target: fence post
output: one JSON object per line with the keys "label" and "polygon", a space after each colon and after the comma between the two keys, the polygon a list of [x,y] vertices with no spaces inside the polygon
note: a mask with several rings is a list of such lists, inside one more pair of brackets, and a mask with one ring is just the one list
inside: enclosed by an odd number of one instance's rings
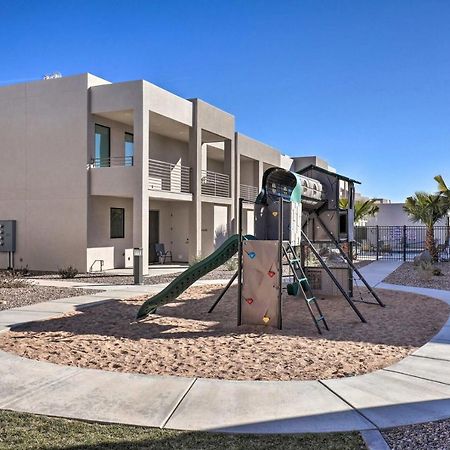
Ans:
{"label": "fence post", "polygon": [[376,225],[376,260],[380,259],[379,258],[379,227],[380,226]]}
{"label": "fence post", "polygon": [[407,229],[406,225],[404,225],[403,228],[403,261],[406,262],[406,249],[407,235],[406,231]]}

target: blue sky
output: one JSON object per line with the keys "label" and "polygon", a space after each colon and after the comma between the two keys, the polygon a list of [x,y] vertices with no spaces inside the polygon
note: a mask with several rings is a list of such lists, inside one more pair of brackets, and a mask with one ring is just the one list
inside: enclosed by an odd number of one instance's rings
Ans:
{"label": "blue sky", "polygon": [[239,131],[270,144],[291,155],[318,155],[326,159],[341,172],[362,181],[361,191],[365,194],[400,201],[417,190],[435,190],[433,176],[440,173],[450,182],[450,1],[344,1],[215,1],[132,1],[33,1],[0,1],[0,84],[39,79],[43,74],[59,71],[64,75],[90,72],[112,81],[144,78],[184,97],[199,97],[235,115]]}

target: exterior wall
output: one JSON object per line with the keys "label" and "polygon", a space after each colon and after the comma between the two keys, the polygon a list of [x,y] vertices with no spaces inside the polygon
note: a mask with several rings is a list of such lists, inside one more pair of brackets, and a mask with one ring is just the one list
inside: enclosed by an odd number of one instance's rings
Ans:
{"label": "exterior wall", "polygon": [[189,148],[188,143],[154,133],[150,133],[150,158],[174,164],[180,163],[185,166],[189,166]]}
{"label": "exterior wall", "polygon": [[[0,126],[2,167],[6,167],[0,178],[0,218],[17,219],[17,251],[15,255],[16,267],[27,266],[31,269],[44,270],[54,270],[71,264],[83,272],[86,268],[87,226],[87,186],[86,167],[88,151],[87,147],[88,99],[87,91],[90,84],[106,82],[86,74],[79,76],[25,83],[0,88]],[[0,254],[0,267],[6,266],[6,254]]]}
{"label": "exterior wall", "polygon": [[212,204],[204,204],[202,208],[202,256],[204,257],[210,254],[223,243],[228,236],[229,219],[228,207],[220,205],[216,205]]}
{"label": "exterior wall", "polygon": [[166,250],[171,250],[174,262],[187,262],[189,259],[189,223],[191,211],[190,202],[185,202],[161,201],[150,199],[150,210],[159,211],[159,239],[160,243],[164,243]]}
{"label": "exterior wall", "polygon": [[[87,268],[90,269],[93,263],[96,259],[100,259],[104,260],[104,269],[121,268],[125,267],[125,250],[133,248],[133,201],[129,198],[124,198],[101,196],[90,196],[89,201],[88,236]],[[125,208],[125,237],[110,239],[110,208]]]}
{"label": "exterior wall", "polygon": [[[410,226],[423,226],[423,222],[412,222],[407,213],[403,211],[404,203],[389,203],[387,204],[379,204],[379,210],[377,214],[373,217],[367,218],[365,225],[370,226],[401,226],[405,225]],[[445,218],[441,220],[435,225],[442,226],[447,225],[447,219]]]}

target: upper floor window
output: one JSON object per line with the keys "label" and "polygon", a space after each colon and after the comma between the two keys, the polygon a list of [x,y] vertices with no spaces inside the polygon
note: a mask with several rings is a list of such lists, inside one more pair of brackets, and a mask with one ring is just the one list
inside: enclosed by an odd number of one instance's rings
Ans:
{"label": "upper floor window", "polygon": [[99,124],[95,124],[95,154],[94,156],[95,160],[94,162],[96,167],[110,167],[110,128]]}
{"label": "upper floor window", "polygon": [[133,165],[134,155],[134,137],[132,133],[125,132],[124,137],[124,150],[125,162],[125,166],[131,166]]}

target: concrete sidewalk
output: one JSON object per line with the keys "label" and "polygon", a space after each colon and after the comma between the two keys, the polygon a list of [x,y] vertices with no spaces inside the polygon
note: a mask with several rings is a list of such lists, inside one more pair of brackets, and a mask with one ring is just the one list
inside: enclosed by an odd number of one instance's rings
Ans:
{"label": "concrete sidewalk", "polygon": [[[387,368],[365,375],[333,380],[272,382],[237,381],[130,374],[61,366],[22,358],[0,351],[0,407],[11,410],[82,419],[188,430],[219,430],[229,432],[261,433],[328,432],[333,431],[370,430],[449,418],[450,411],[450,321],[445,327],[427,344],[412,355]],[[114,298],[125,298],[145,293],[156,292],[162,286],[121,287],[91,296],[76,297],[0,312],[0,327],[30,320],[40,320],[60,314],[70,309]],[[396,290],[405,290],[403,286],[380,284],[387,274],[395,268],[394,264],[381,261],[364,267],[364,273],[374,286]],[[432,291],[434,296],[450,302],[450,291]],[[409,292],[423,293],[423,289],[408,288]],[[215,281],[205,281],[201,284],[211,284]]]}

